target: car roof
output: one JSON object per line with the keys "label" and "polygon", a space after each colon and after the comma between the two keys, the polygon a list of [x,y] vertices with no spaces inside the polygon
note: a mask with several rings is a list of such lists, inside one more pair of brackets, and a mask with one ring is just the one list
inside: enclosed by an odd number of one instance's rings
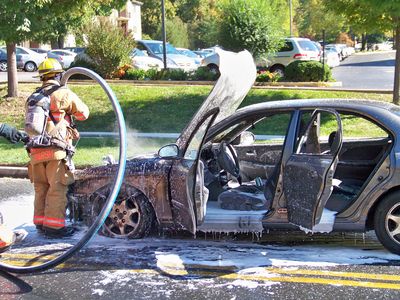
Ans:
{"label": "car roof", "polygon": [[257,108],[265,107],[265,109],[280,109],[297,108],[318,107],[325,108],[342,109],[346,109],[363,112],[367,112],[375,110],[384,110],[391,111],[396,113],[400,113],[400,107],[388,102],[369,100],[351,99],[329,98],[319,98],[315,99],[297,99],[274,101],[265,102],[257,104],[249,105],[243,109],[258,107]]}
{"label": "car roof", "polygon": [[233,114],[217,123],[214,124],[210,130],[210,137],[212,135],[227,123],[233,122],[234,120],[240,119],[246,116],[257,115],[270,111],[275,111],[275,112],[301,109],[308,110],[318,109],[316,108],[325,109],[329,108],[343,112],[347,111],[357,113],[361,115],[365,115],[375,120],[386,128],[396,133],[400,131],[400,107],[391,103],[380,101],[353,99],[347,99],[331,98],[329,99],[323,98],[317,99],[294,99],[288,100],[270,101],[246,106],[239,109]]}

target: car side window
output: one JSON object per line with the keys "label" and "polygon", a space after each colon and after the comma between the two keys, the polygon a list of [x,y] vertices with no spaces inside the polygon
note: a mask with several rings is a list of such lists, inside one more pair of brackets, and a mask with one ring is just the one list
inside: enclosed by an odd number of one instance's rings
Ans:
{"label": "car side window", "polygon": [[16,54],[26,54],[28,53],[24,50],[19,48],[16,48]]}
{"label": "car side window", "polygon": [[317,113],[312,111],[303,111],[300,121],[297,137],[296,153],[298,154],[325,155],[332,154],[336,148],[335,146],[337,142],[337,133],[340,128],[335,114],[329,111],[318,111]]}
{"label": "car side window", "polygon": [[293,43],[289,41],[286,41],[284,45],[278,52],[288,52],[293,50],[294,48]]}
{"label": "car side window", "polygon": [[362,116],[357,115],[345,112],[347,113],[340,113],[343,125],[343,140],[347,140],[357,138],[364,138],[362,139],[368,138],[372,139],[381,138],[387,138],[390,136],[388,132],[378,125],[372,121]]}
{"label": "car side window", "polygon": [[278,113],[273,115],[267,116],[261,119],[246,130],[254,134],[256,138],[256,144],[277,144],[283,145],[285,140],[288,127],[290,122],[291,112],[286,112],[284,113]]}

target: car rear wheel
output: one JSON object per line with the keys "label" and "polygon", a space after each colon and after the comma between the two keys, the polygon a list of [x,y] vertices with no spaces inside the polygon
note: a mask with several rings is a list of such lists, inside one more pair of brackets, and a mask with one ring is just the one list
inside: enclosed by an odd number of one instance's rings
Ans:
{"label": "car rear wheel", "polygon": [[[123,185],[121,189],[114,205],[110,213],[106,219],[101,229],[100,233],[106,236],[117,238],[128,238],[135,239],[144,237],[149,235],[155,222],[155,215],[152,207],[148,199],[139,191],[136,188]],[[109,189],[103,189],[93,194],[92,201],[92,219],[94,220],[101,210],[109,193]]]}
{"label": "car rear wheel", "polygon": [[36,69],[37,68],[35,63],[33,62],[27,62],[24,67],[24,70],[27,72],[34,72]]}
{"label": "car rear wheel", "polygon": [[384,246],[387,249],[393,253],[400,255],[400,192],[395,192],[385,197],[376,209],[374,219],[374,226],[377,237]]}
{"label": "car rear wheel", "polygon": [[279,65],[271,67],[270,72],[275,73],[276,73],[281,77],[283,78],[285,74],[284,73],[284,67]]}
{"label": "car rear wheel", "polygon": [[6,72],[7,70],[7,61],[0,61],[0,71],[2,72]]}

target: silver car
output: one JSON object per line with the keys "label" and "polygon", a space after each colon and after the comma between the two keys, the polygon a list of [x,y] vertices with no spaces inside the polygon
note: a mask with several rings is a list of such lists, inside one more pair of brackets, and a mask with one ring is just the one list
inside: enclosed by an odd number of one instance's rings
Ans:
{"label": "silver car", "polygon": [[[16,49],[16,55],[20,57],[23,65],[23,69],[28,72],[32,72],[36,71],[41,62],[47,57],[45,56],[47,55],[38,53],[28,48],[17,46]],[[6,52],[6,47],[2,47],[1,49]]]}

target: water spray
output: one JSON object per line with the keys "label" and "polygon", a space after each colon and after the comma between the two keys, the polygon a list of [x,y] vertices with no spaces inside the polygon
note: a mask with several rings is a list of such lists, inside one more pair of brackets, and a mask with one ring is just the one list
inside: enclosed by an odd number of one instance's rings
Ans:
{"label": "water spray", "polygon": [[119,153],[118,169],[113,183],[113,187],[101,212],[85,234],[78,242],[78,243],[59,256],[42,264],[33,266],[22,267],[18,266],[13,266],[0,262],[0,270],[13,273],[27,273],[40,272],[54,267],[64,262],[71,257],[89,242],[92,237],[96,234],[103,224],[110,212],[114,204],[120,190],[123,180],[126,164],[126,126],[122,110],[114,93],[104,79],[94,72],[88,69],[79,67],[75,67],[66,71],[61,80],[61,84],[66,86],[69,78],[73,75],[80,74],[85,75],[96,81],[103,89],[111,102],[112,106],[117,118],[120,142]]}

